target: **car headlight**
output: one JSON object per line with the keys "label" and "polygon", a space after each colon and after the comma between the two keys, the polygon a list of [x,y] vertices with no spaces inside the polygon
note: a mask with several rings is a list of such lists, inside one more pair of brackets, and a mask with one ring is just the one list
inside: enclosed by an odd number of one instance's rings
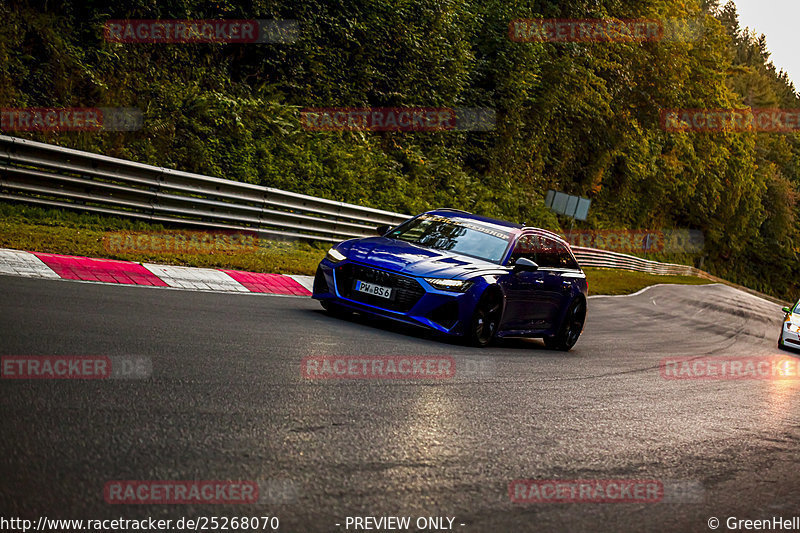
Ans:
{"label": "car headlight", "polygon": [[472,284],[472,281],[435,278],[424,278],[430,285],[437,289],[441,290],[459,292],[466,292]]}
{"label": "car headlight", "polygon": [[800,325],[794,324],[790,322],[787,322],[787,324],[786,328],[791,332],[796,333],[800,333]]}
{"label": "car headlight", "polygon": [[346,256],[334,248],[331,248],[326,255],[326,259],[334,263],[340,262],[346,259]]}

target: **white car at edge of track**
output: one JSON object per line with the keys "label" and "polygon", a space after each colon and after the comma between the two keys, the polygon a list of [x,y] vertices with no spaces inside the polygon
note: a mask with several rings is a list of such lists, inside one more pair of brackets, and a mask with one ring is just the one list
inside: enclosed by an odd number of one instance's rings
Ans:
{"label": "white car at edge of track", "polygon": [[778,349],[791,349],[800,350],[800,300],[796,304],[791,307],[784,307],[782,310],[786,313],[784,319],[780,336],[778,342]]}

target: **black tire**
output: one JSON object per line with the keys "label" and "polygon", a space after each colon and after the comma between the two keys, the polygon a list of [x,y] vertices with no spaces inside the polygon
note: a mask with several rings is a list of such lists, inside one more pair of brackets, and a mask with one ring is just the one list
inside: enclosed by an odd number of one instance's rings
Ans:
{"label": "black tire", "polygon": [[786,350],[786,347],[784,343],[781,335],[778,340],[778,344],[777,345],[779,350]]}
{"label": "black tire", "polygon": [[586,314],[586,305],[584,300],[579,298],[574,301],[570,306],[562,323],[557,334],[552,336],[548,336],[544,338],[545,345],[549,349],[563,351],[569,351],[578,341],[584,325]]}
{"label": "black tire", "polygon": [[495,338],[499,325],[502,312],[502,297],[493,291],[484,294],[476,307],[471,321],[469,333],[469,339],[471,344],[478,347],[485,347],[492,343]]}

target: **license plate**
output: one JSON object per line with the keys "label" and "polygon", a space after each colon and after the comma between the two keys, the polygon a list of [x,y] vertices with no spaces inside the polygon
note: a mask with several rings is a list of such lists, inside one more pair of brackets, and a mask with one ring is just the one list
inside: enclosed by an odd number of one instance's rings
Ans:
{"label": "license plate", "polygon": [[382,286],[357,280],[355,282],[355,289],[356,291],[380,297],[390,299],[392,294],[392,288]]}

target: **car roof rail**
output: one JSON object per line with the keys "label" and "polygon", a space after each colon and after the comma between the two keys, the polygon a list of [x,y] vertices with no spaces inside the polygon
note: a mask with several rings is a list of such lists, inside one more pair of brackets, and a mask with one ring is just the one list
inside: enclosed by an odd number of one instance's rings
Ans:
{"label": "car roof rail", "polygon": [[537,231],[543,233],[556,237],[561,240],[565,240],[563,236],[553,231],[524,224],[523,225],[522,229],[532,229]]}
{"label": "car roof rail", "polygon": [[430,210],[433,211],[450,211],[462,213],[471,215],[472,213],[469,212],[464,210],[453,208],[447,207],[443,207],[441,208],[437,208]]}

